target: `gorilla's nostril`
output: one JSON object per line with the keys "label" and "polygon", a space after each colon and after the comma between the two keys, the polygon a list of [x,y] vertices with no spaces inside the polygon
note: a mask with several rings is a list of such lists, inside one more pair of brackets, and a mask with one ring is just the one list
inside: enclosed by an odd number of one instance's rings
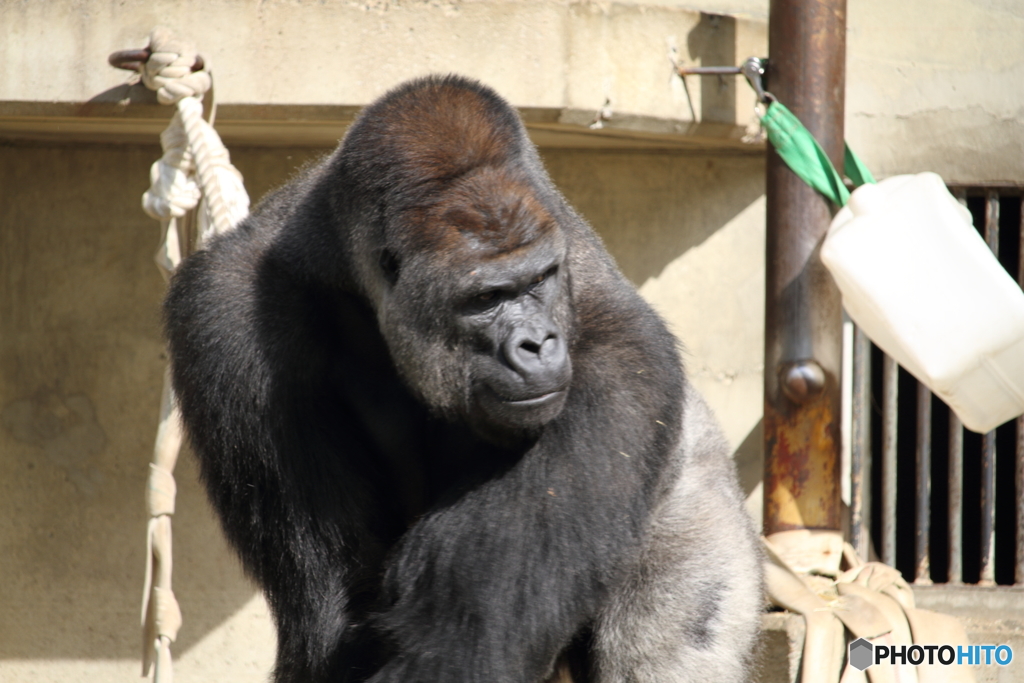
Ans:
{"label": "gorilla's nostril", "polygon": [[531,340],[527,340],[520,343],[520,348],[532,354],[539,355],[541,349],[541,345]]}

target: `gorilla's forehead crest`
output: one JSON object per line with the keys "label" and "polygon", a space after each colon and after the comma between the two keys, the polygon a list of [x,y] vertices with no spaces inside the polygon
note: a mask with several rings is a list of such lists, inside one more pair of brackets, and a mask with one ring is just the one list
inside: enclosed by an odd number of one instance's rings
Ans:
{"label": "gorilla's forehead crest", "polygon": [[410,223],[414,228],[410,237],[415,248],[436,252],[446,249],[461,251],[467,248],[478,255],[489,252],[507,254],[556,232],[557,223],[536,196],[533,189],[527,181],[491,167],[485,167],[460,178],[422,213],[422,222]]}
{"label": "gorilla's forehead crest", "polygon": [[539,198],[528,158],[533,150],[515,110],[489,88],[466,78],[433,76],[400,86],[363,112],[347,136],[342,151],[343,162],[352,170],[352,177],[384,207],[389,243],[402,243],[413,250],[454,255],[461,251],[508,253],[553,232],[557,224]]}
{"label": "gorilla's forehead crest", "polygon": [[384,192],[388,201],[402,202],[410,194],[429,194],[476,169],[489,166],[508,167],[522,155],[526,143],[522,126],[514,110],[489,88],[465,78],[433,76],[408,83],[395,89],[363,112],[346,137],[342,153],[346,163],[354,170],[356,178],[372,186],[365,189]]}

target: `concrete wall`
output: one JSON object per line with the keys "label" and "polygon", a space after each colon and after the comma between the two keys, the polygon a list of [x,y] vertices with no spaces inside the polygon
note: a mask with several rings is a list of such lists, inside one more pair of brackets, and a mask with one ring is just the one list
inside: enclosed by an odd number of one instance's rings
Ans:
{"label": "concrete wall", "polygon": [[[157,224],[140,212],[139,198],[158,147],[1,146],[0,183],[5,197],[0,213],[0,511],[0,679],[6,681],[127,680],[138,675],[141,640],[138,625],[145,550],[144,465],[151,455],[164,362],[158,308],[164,285],[152,262]],[[272,634],[262,606],[225,547],[197,485],[192,459],[185,455],[178,466],[175,587],[187,615],[177,649],[182,655],[180,680],[233,679],[263,680],[272,658]]]}
{"label": "concrete wall", "polygon": [[[286,119],[295,124],[310,123],[310,107],[363,106],[403,80],[427,73],[457,71],[494,85],[516,106],[547,111],[552,125],[566,125],[584,132],[601,109],[608,115],[607,128],[656,133],[680,133],[735,142],[751,115],[752,90],[736,88],[735,78],[723,83],[722,94],[692,82],[689,98],[671,66],[670,57],[691,64],[732,64],[737,56],[764,53],[763,20],[714,19],[676,3],[599,3],[558,0],[501,0],[424,2],[399,0],[252,3],[245,0],[158,0],[127,11],[119,4],[62,0],[53,3],[0,3],[0,23],[7,37],[0,45],[0,130],[46,125],[45,118],[83,119],[99,126],[103,118],[133,119],[139,108],[110,106],[126,98],[125,74],[104,65],[107,55],[116,50],[144,47],[152,27],[162,23],[193,39],[216,78],[216,96],[230,127],[233,117],[247,120]],[[61,120],[67,130],[84,122]],[[319,110],[330,120],[340,112]]]}
{"label": "concrete wall", "polygon": [[937,172],[949,183],[1024,183],[1024,40],[1024,8],[1018,0],[918,0],[892,3],[887,0],[848,0],[847,139],[879,177],[930,170]]}

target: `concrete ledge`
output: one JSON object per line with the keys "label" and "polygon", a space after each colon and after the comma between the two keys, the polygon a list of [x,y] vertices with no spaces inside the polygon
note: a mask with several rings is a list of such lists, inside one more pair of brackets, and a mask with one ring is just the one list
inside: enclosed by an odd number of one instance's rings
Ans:
{"label": "concrete ledge", "polygon": [[799,672],[802,650],[806,632],[804,617],[786,612],[771,612],[763,615],[761,638],[755,674],[752,679],[758,683],[795,683]]}
{"label": "concrete ledge", "polygon": [[[1018,586],[987,587],[936,585],[937,586],[913,586],[916,607],[956,616],[965,628],[972,644],[1007,644],[1013,649],[1014,659],[1009,666],[985,665],[972,667],[977,683],[1024,683],[1024,587]],[[761,647],[756,674],[753,679],[759,683],[797,683],[801,656],[806,630],[802,616],[784,612],[766,613],[762,619]]]}
{"label": "concrete ledge", "polygon": [[753,116],[754,94],[741,77],[681,78],[672,69],[672,60],[692,65],[737,65],[750,56],[768,53],[765,21],[702,13],[667,0],[596,3],[565,0],[367,0],[359,2],[297,3],[282,1],[213,0],[202,4],[160,0],[140,5],[119,6],[93,0],[55,0],[45,3],[0,3],[0,138],[111,141],[149,141],[169,115],[143,86],[126,84],[129,74],[106,64],[111,52],[144,47],[154,26],[164,23],[195,44],[215,78],[218,126],[228,144],[324,146],[334,144],[357,110],[402,81],[431,73],[461,73],[492,86],[520,110],[541,145],[566,147],[709,148],[747,152],[741,139]]}
{"label": "concrete ledge", "polygon": [[[589,128],[598,116],[595,111],[566,108],[525,107],[518,109],[535,142],[542,147],[571,148],[671,149],[696,149],[739,154],[763,154],[765,143],[743,143],[744,127],[724,123],[683,121],[640,115],[614,114],[603,120],[599,129]],[[83,103],[55,102],[0,102],[0,140],[122,143],[143,144],[155,142],[173,113],[173,109],[156,103],[154,98],[138,93],[138,87],[131,87],[120,100],[96,99]],[[338,141],[361,108],[357,105],[301,105],[226,104],[217,106],[215,125],[226,145],[331,147]]]}

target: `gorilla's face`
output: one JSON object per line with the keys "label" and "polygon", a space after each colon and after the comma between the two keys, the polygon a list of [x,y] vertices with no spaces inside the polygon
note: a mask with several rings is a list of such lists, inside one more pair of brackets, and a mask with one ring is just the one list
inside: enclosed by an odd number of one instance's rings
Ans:
{"label": "gorilla's face", "polygon": [[572,325],[570,277],[566,266],[566,241],[556,222],[525,186],[504,174],[485,169],[455,182],[435,203],[406,214],[414,235],[430,237],[383,251],[378,265],[385,284],[377,313],[393,359],[407,381],[429,405],[447,416],[468,421],[485,435],[534,432],[560,414],[568,394],[572,373],[570,353]]}
{"label": "gorilla's face", "polygon": [[515,258],[479,263],[460,290],[455,313],[457,328],[471,350],[469,374],[473,412],[495,426],[531,430],[555,418],[564,406],[572,372],[563,311],[567,297],[561,260],[549,249],[541,248]]}

